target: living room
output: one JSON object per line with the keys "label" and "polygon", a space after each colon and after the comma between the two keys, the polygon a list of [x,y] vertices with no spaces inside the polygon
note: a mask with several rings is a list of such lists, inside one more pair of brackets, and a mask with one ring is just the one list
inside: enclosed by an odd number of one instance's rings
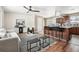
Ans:
{"label": "living room", "polygon": [[[1,25],[0,28],[1,28],[1,31],[0,31],[1,33],[0,33],[0,37],[1,39],[8,39],[8,37],[12,38],[11,37],[18,37],[19,34],[24,34],[23,36],[27,34],[25,34],[26,33],[28,32],[28,29],[32,30],[32,28],[34,28],[34,33],[40,33],[43,34],[44,31],[44,26],[45,24],[44,24],[44,18],[49,17],[50,15],[47,15],[47,11],[48,9],[46,9],[46,7],[43,6],[43,7],[39,6],[38,8],[37,6],[33,6],[33,7],[32,6],[26,6],[26,8],[25,8],[25,6],[1,6],[1,18],[0,21],[2,22],[0,24]],[[28,10],[29,8],[33,8],[36,11],[39,10],[40,12],[33,12]],[[4,49],[4,48],[1,47],[2,48],[2,51],[7,51],[7,50]],[[28,36],[31,36],[32,34],[29,32]],[[8,48],[9,49],[8,51],[11,51],[10,48],[12,49],[13,47],[12,48],[10,47]],[[23,22],[23,24],[22,25],[20,24],[21,23]],[[8,33],[8,32],[11,32],[11,33]],[[25,48],[28,46],[25,46]],[[23,50],[26,51],[26,49]],[[14,33],[12,33],[13,31]],[[7,33],[6,35],[5,33]],[[28,8],[28,9],[25,9]],[[37,20],[37,19],[39,19]],[[17,33],[15,34],[15,33]],[[7,36],[9,36],[7,37]],[[5,44],[3,46],[4,46]],[[28,11],[29,11],[29,12]],[[18,35],[17,34],[18,34]],[[21,37],[21,36],[20,36]],[[37,37],[37,36],[36,36]],[[20,40],[20,39],[19,39]],[[24,41],[24,40],[23,40]],[[1,45],[2,45],[2,44]],[[19,49],[19,48],[18,48]],[[20,49],[21,49],[21,48]]]}
{"label": "living room", "polygon": [[[78,53],[79,49],[78,46],[77,46],[79,41],[77,40],[79,37],[78,38],[79,33],[78,29],[79,23],[78,25],[79,21],[79,16],[78,18],[79,13],[78,9],[79,7],[69,6],[0,6],[0,34],[1,44],[0,42],[1,46],[0,49],[1,49],[0,51],[3,52],[39,52],[37,51],[44,52],[69,52],[67,51],[73,52],[77,51]],[[13,39],[12,40],[12,41],[9,40]],[[69,45],[66,44],[70,43],[69,44]],[[75,49],[73,48],[76,47]],[[74,45],[75,43],[75,47]]]}

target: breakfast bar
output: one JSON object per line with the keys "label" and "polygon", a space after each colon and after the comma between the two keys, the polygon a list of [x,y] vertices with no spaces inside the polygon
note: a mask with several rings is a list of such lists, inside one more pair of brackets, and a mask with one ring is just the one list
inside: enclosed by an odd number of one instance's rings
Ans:
{"label": "breakfast bar", "polygon": [[69,33],[70,28],[65,28],[55,27],[51,27],[45,26],[44,29],[44,34],[48,34],[46,35],[54,37],[52,38],[56,40],[61,40],[68,41],[70,37],[70,31]]}

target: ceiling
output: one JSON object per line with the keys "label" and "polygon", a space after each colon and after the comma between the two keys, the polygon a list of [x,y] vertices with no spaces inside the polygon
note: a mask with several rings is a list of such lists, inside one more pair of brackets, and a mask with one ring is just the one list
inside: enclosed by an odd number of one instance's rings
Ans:
{"label": "ceiling", "polygon": [[[3,6],[5,14],[6,13],[18,13],[23,14],[27,14],[27,10],[22,6]],[[38,13],[31,12],[29,13],[28,14],[36,14],[43,16],[44,16],[48,15],[46,14],[48,7],[49,6],[32,6],[32,9],[41,11]],[[26,7],[28,7],[27,5]]]}
{"label": "ceiling", "polygon": [[19,6],[3,6],[4,10],[4,12],[8,12],[17,13],[24,13],[28,10],[25,10],[23,7]]}
{"label": "ceiling", "polygon": [[[68,13],[71,13],[75,11],[79,12],[78,9],[79,11],[79,6],[32,6],[32,9],[41,10],[39,11],[41,12],[37,13],[36,14],[44,16],[54,16],[55,15],[55,11],[61,12],[62,13],[66,13],[64,14]],[[3,6],[4,10],[4,12],[5,12],[9,13],[7,12],[14,13],[18,13],[27,14],[27,10],[24,8],[22,7],[24,6]],[[28,6],[27,5],[27,7],[28,7]],[[34,12],[33,11],[33,13],[34,13]]]}
{"label": "ceiling", "polygon": [[[23,13],[27,11],[23,6],[3,6],[5,12],[14,12],[19,13]],[[39,11],[44,11],[49,7],[44,6],[32,6],[32,9],[41,10]],[[25,7],[30,8],[28,6]]]}

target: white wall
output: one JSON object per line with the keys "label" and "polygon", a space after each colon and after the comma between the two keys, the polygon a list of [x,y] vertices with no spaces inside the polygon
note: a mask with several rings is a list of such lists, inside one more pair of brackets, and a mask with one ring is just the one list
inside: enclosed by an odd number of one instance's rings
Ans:
{"label": "white wall", "polygon": [[53,7],[49,7],[46,12],[47,12],[47,17],[50,17],[55,16],[55,9],[56,7],[54,5]]}
{"label": "white wall", "polygon": [[47,18],[45,19],[46,21],[46,26],[48,26],[50,24],[56,24],[56,18],[55,20],[52,16],[51,18]]}
{"label": "white wall", "polygon": [[1,29],[4,25],[4,11],[1,5],[0,8],[0,27]]}
{"label": "white wall", "polygon": [[18,31],[19,30],[14,28],[16,27],[14,27],[16,24],[16,19],[24,19],[25,20],[25,24],[26,28],[24,28],[24,32],[28,31],[27,30],[27,27],[35,27],[35,22],[34,18],[35,18],[33,14],[23,14],[11,13],[5,13],[4,18],[4,24],[5,28],[7,28],[14,29],[17,33]]}
{"label": "white wall", "polygon": [[[33,12],[33,14],[22,14],[14,13],[6,12],[4,16],[4,24],[5,28],[8,28],[15,29],[14,27],[16,24],[16,19],[24,19],[25,21],[26,28],[24,29],[25,33],[27,31],[27,27],[35,27],[35,16]],[[56,21],[56,20],[52,18],[48,18],[48,17],[52,17],[55,16],[55,11],[56,7],[49,7],[47,10],[45,9],[41,11],[40,9],[37,10],[40,10],[40,13],[34,13],[37,15],[43,16],[43,17],[47,18],[47,22],[46,25],[48,25],[50,23],[54,23],[55,25]],[[61,7],[60,9],[60,7],[56,10],[65,10],[66,8],[65,7]],[[2,22],[2,20],[0,20],[0,22]],[[16,31],[17,31],[18,30],[16,30]],[[1,24],[1,23],[0,23],[0,24]]]}

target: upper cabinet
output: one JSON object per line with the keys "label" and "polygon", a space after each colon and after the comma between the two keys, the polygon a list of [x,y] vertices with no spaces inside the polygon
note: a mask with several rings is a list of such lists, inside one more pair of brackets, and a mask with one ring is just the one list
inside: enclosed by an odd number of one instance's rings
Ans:
{"label": "upper cabinet", "polygon": [[63,16],[61,17],[56,19],[56,23],[58,23],[62,24],[66,22],[68,19],[69,21],[69,16],[65,15],[67,16]]}

